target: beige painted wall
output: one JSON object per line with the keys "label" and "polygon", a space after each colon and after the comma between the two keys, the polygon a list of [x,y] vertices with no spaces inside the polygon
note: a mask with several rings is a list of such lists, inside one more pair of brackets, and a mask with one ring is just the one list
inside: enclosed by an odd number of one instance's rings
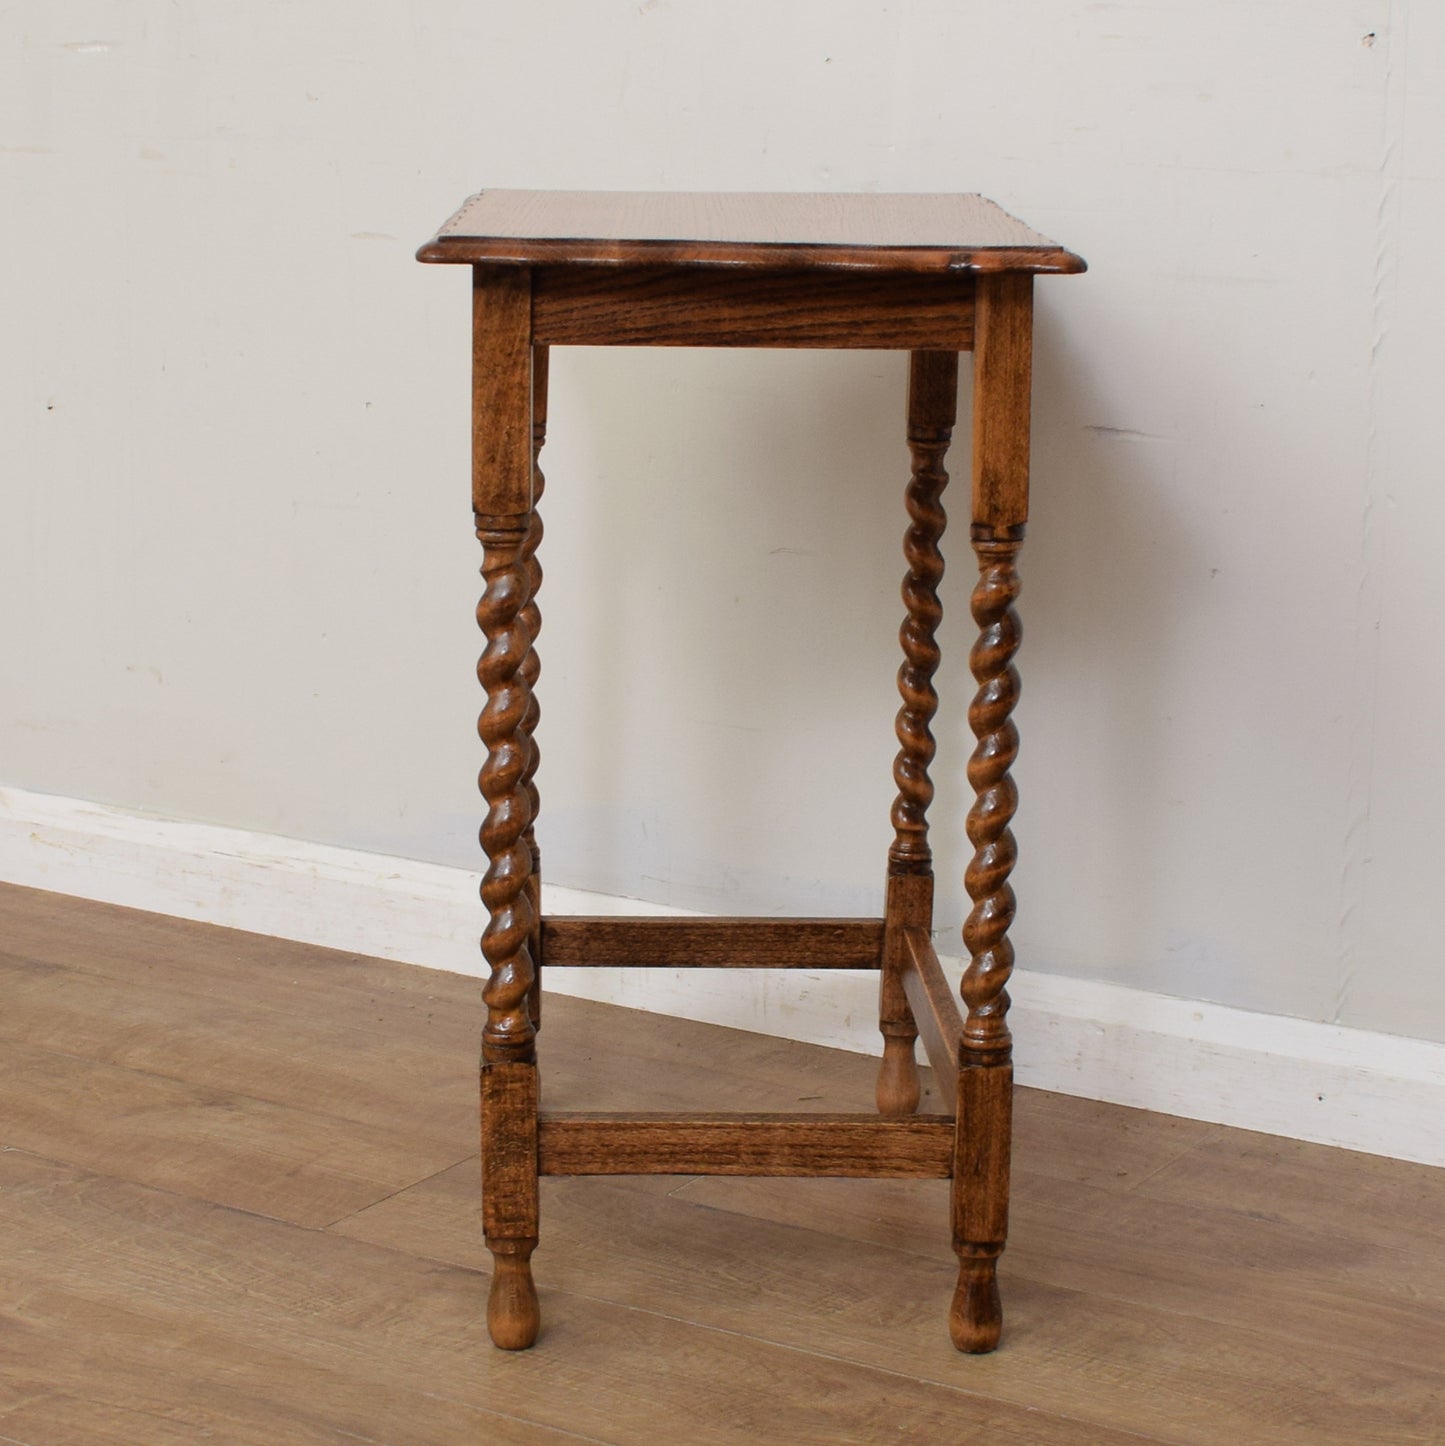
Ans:
{"label": "beige painted wall", "polygon": [[[1416,0],[1219,3],[560,3],[19,3],[0,14],[0,180],[6,264],[0,277],[0,783],[441,862],[475,858],[475,548],[466,507],[466,280],[411,263],[410,252],[476,186],[983,191],[1089,257],[1091,274],[1039,285],[1035,515],[1026,552],[1019,952],[1034,967],[1255,1009],[1445,1040],[1445,970],[1440,967],[1445,506],[1437,383],[1445,371],[1445,291],[1433,240],[1445,217],[1445,12]],[[901,526],[903,361],[898,356],[571,351],[555,358],[546,546],[544,848],[558,882],[719,911],[872,910],[886,850]],[[939,777],[940,922],[961,920],[967,562],[962,528],[952,538]]]}

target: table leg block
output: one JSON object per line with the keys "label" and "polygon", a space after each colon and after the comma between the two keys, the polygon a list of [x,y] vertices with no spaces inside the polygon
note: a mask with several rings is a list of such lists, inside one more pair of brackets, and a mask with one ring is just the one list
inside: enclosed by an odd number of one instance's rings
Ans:
{"label": "table leg block", "polygon": [[982,1354],[998,1347],[1002,1318],[996,1271],[1007,1233],[1012,1105],[1012,1065],[961,1068],[958,1078],[958,1104],[952,1196],[953,1242],[959,1261],[959,1277],[949,1317],[950,1333],[957,1350]]}
{"label": "table leg block", "polygon": [[495,1345],[508,1350],[524,1349],[534,1344],[540,1324],[539,1304],[529,1264],[538,1238],[537,1069],[531,1063],[484,1064],[481,1077],[481,1143],[483,1220],[486,1243],[495,1261],[488,1303],[488,1330]]}

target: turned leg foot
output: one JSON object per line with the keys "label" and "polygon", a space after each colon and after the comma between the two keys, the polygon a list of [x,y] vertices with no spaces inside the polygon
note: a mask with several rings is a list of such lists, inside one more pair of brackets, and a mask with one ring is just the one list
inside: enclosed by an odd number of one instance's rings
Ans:
{"label": "turned leg foot", "polygon": [[536,1241],[505,1241],[490,1246],[494,1261],[494,1271],[488,1300],[487,1315],[488,1330],[494,1345],[505,1350],[522,1350],[531,1347],[536,1340],[540,1324],[539,1302],[532,1276],[530,1260]]}
{"label": "turned leg foot", "polygon": [[960,1265],[958,1281],[949,1314],[949,1329],[954,1346],[963,1353],[989,1353],[998,1346],[1002,1324],[1002,1314],[997,1279],[997,1263],[1000,1248],[986,1247],[980,1250],[962,1246],[958,1251]]}
{"label": "turned leg foot", "polygon": [[915,1054],[916,1031],[897,1027],[891,1033],[885,1025],[883,1057],[877,1082],[876,1099],[879,1113],[888,1116],[901,1116],[915,1113],[920,1101],[921,1089]]}

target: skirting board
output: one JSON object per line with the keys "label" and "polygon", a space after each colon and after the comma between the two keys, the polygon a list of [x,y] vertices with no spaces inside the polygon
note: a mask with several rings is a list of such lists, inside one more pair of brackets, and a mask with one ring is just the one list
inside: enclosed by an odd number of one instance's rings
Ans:
{"label": "skirting board", "polygon": [[[1019,1081],[1029,1086],[1436,1165],[1445,1165],[1445,1045],[1167,997],[1097,982],[1020,969],[1010,987]],[[0,787],[0,878],[11,883],[472,975],[481,974],[477,872],[227,828],[138,815],[88,802]],[[866,1053],[877,1053],[876,976],[849,972],[551,969],[546,976],[551,991]],[[552,913],[682,913],[639,902],[545,885],[543,906]],[[944,958],[945,966],[961,974],[961,960]]]}

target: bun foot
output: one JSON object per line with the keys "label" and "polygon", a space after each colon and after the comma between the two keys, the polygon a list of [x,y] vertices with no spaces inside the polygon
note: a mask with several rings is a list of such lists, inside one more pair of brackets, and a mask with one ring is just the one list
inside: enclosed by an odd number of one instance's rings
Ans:
{"label": "bun foot", "polygon": [[502,1242],[490,1247],[494,1258],[494,1269],[488,1302],[487,1321],[490,1337],[496,1347],[506,1350],[522,1350],[531,1347],[537,1338],[540,1324],[540,1308],[529,1261],[536,1242]]}
{"label": "bun foot", "polygon": [[968,1353],[989,1353],[998,1347],[1003,1321],[996,1273],[997,1255],[982,1256],[960,1255],[960,1273],[949,1316],[950,1335],[957,1350]]}

